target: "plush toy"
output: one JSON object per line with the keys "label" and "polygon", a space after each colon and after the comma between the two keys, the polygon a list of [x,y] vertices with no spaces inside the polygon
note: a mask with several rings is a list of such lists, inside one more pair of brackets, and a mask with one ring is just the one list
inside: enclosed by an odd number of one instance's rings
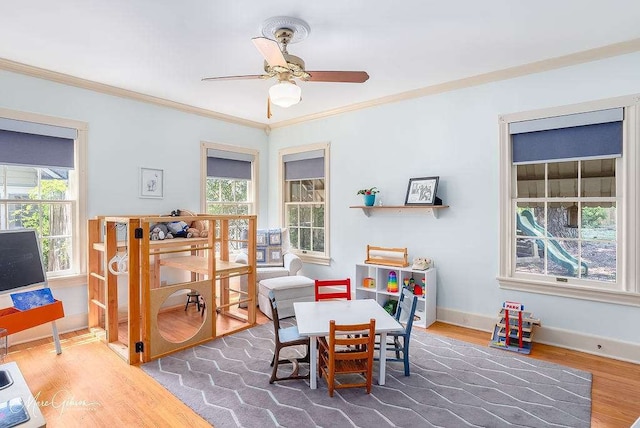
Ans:
{"label": "plush toy", "polygon": [[201,235],[199,230],[195,228],[191,227],[187,229],[187,238],[199,238]]}
{"label": "plush toy", "polygon": [[157,240],[171,239],[174,237],[168,228],[166,224],[162,223],[158,223],[150,226],[150,240],[154,241]]}
{"label": "plush toy", "polygon": [[167,223],[167,227],[170,233],[175,237],[188,237],[187,231],[189,226],[186,222],[182,221],[175,221]]}
{"label": "plush toy", "polygon": [[204,238],[208,236],[208,231],[205,227],[205,222],[201,220],[194,220],[191,225],[191,227],[187,229],[187,238],[197,238],[199,237]]}
{"label": "plush toy", "polygon": [[[175,237],[198,238],[203,238],[208,237],[207,222],[202,220],[193,220],[190,224],[183,221],[175,221],[167,223],[169,233],[170,233]],[[198,215],[190,210],[178,209],[171,211],[171,216],[195,217]]]}

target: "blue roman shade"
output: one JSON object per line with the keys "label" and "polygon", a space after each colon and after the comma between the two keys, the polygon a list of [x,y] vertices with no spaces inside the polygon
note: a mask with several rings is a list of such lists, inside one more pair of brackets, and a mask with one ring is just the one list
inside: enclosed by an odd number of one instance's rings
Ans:
{"label": "blue roman shade", "polygon": [[535,163],[595,158],[609,158],[620,157],[622,153],[623,127],[622,128],[623,108],[610,109],[584,113],[511,123],[508,128],[512,138],[512,158],[514,164]]}
{"label": "blue roman shade", "polygon": [[320,149],[320,150],[291,154],[283,156],[285,177],[285,180],[303,180],[324,178],[325,174],[324,150]]}
{"label": "blue roman shade", "polygon": [[0,163],[7,164],[74,169],[74,141],[77,137],[77,130],[68,128],[4,118],[0,118]]}
{"label": "blue roman shade", "polygon": [[207,154],[207,177],[252,180],[252,161],[255,159],[253,155],[213,149],[208,149]]}

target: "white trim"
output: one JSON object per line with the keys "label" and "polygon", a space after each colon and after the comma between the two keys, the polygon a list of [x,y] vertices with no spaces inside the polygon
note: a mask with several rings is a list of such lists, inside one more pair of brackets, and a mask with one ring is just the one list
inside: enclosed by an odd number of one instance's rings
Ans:
{"label": "white trim", "polygon": [[447,82],[437,84],[376,99],[354,104],[331,110],[270,124],[270,129],[280,128],[350,112],[392,103],[444,93],[485,84],[543,72],[590,62],[640,51],[640,37],[623,42],[530,63]]}
{"label": "white trim", "polygon": [[534,110],[499,115],[500,121],[507,123],[541,119],[547,117],[562,116],[599,110],[603,110],[630,106],[636,104],[640,99],[640,93],[636,94],[628,95],[623,96],[598,100],[594,100],[568,105],[551,107]]}
{"label": "white trim", "polygon": [[72,214],[75,227],[73,232],[74,240],[74,247],[72,251],[73,260],[77,263],[72,268],[78,272],[68,276],[55,276],[48,280],[55,284],[66,283],[65,278],[69,278],[68,283],[77,284],[75,277],[80,276],[85,276],[87,271],[87,255],[85,250],[87,246],[87,235],[86,231],[88,194],[87,169],[88,123],[80,121],[28,112],[13,110],[5,108],[0,108],[0,117],[29,122],[73,129],[77,129],[77,137],[74,141],[74,172],[77,176],[77,184],[75,206]]}
{"label": "white trim", "polygon": [[57,126],[46,124],[10,119],[4,117],[0,117],[0,129],[10,131],[29,134],[33,134],[53,137],[74,140],[77,138],[77,129]]}
{"label": "white trim", "polygon": [[241,161],[248,162],[253,162],[255,159],[255,154],[250,154],[239,151],[224,150],[218,149],[209,148],[207,151],[207,157],[224,159]]}
{"label": "white trim", "polygon": [[278,150],[278,167],[279,199],[278,212],[282,228],[286,223],[285,221],[284,198],[286,191],[286,185],[284,173],[284,161],[285,157],[304,152],[312,152],[323,149],[325,174],[324,179],[325,192],[324,211],[325,209],[324,228],[325,241],[324,244],[324,255],[304,253],[301,251],[294,252],[305,262],[322,265],[330,265],[331,260],[330,251],[330,161],[330,142],[324,142],[298,146],[292,146]]}
{"label": "white trim", "polygon": [[[330,257],[314,254],[304,253],[300,251],[296,250],[292,250],[291,252],[297,255],[303,262],[327,266],[330,266],[331,262],[331,258]],[[327,244],[326,234],[325,237],[325,248]]]}
{"label": "white trim", "polygon": [[[82,274],[65,276],[52,277],[47,279],[47,284],[52,290],[67,288],[71,287],[86,286],[87,282],[87,277],[86,273]],[[85,250],[80,252],[82,255],[84,261],[85,254]]]}
{"label": "white trim", "polygon": [[0,107],[0,117],[4,117],[16,120],[26,121],[68,128],[73,128],[88,131],[88,123],[64,118],[59,118],[35,113],[18,111]]}
{"label": "white trim", "polygon": [[[52,324],[48,322],[29,329],[18,332],[10,335],[8,345],[12,346],[37,340],[52,337]],[[86,329],[88,326],[88,313],[79,313],[81,314],[66,315],[62,318],[55,321],[60,335],[61,334]],[[53,352],[53,344],[51,344],[52,350]]]}
{"label": "white trim", "polygon": [[556,163],[566,162],[580,160],[605,159],[613,159],[623,156],[618,154],[614,154],[612,155],[603,155],[585,156],[566,158],[559,158],[536,160],[529,160],[512,162],[513,165],[524,165],[543,164],[551,162]]}
{"label": "white trim", "polygon": [[[534,344],[533,349],[535,353],[535,344],[539,343],[577,351],[599,356],[639,364],[640,360],[640,344],[617,340],[605,337],[589,335],[578,332],[542,326],[535,326]],[[437,320],[445,323],[487,332],[487,343],[489,343],[497,318],[483,315],[464,312],[452,309],[437,307]]]}
{"label": "white trim", "polygon": [[319,149],[313,151],[303,152],[299,152],[288,154],[283,156],[283,160],[286,164],[286,162],[290,162],[302,160],[315,159],[320,158],[324,158],[325,154],[325,149]]}
{"label": "white trim", "polygon": [[0,69],[111,95],[162,106],[206,117],[255,128],[263,129],[267,135],[274,129],[333,116],[349,112],[391,103],[438,94],[490,83],[590,62],[640,51],[640,37],[618,43],[500,70],[433,85],[351,105],[297,118],[269,124],[252,121],[140,93],[24,64],[6,59],[0,58]]}
{"label": "white trim", "polygon": [[251,169],[252,167],[251,192],[252,202],[249,204],[253,207],[249,214],[257,214],[259,210],[259,150],[255,149],[212,142],[201,141],[201,152],[200,197],[201,201],[200,206],[201,213],[207,213],[206,189],[207,171],[207,159],[209,150],[216,150],[233,153],[238,153],[252,156]]}
{"label": "white trim", "polygon": [[555,283],[544,281],[537,281],[532,279],[508,277],[497,277],[501,289],[505,289],[531,292],[541,294],[596,301],[600,302],[640,307],[640,294],[614,290],[608,290],[601,288],[594,288],[582,285],[575,284],[569,285],[561,283]]}
{"label": "white trim", "polygon": [[624,231],[634,231],[635,233],[625,233],[622,238],[622,253],[619,258],[621,266],[625,266],[623,273],[622,281],[626,291],[640,293],[640,285],[638,281],[640,277],[640,271],[638,267],[640,252],[640,234],[638,214],[640,210],[640,198],[636,195],[640,188],[640,174],[637,170],[640,166],[640,149],[636,146],[640,138],[640,110],[639,105],[640,97],[636,97],[635,104],[628,107],[626,112],[629,116],[624,129],[625,135],[624,141],[629,142],[623,146],[624,156],[622,160],[625,172],[625,178],[622,188],[616,190],[622,193],[625,204],[620,213],[622,219],[621,223]]}
{"label": "white trim", "polygon": [[296,153],[321,150],[328,150],[330,146],[330,142],[322,142],[318,143],[314,143],[305,145],[298,146],[294,146],[283,148],[279,150],[279,156],[282,158],[287,155],[296,154]]}
{"label": "white trim", "polygon": [[[437,317],[437,321],[466,328],[483,331],[490,333],[492,332],[497,320],[497,316],[492,317],[480,314],[470,313],[453,309],[443,308],[438,306],[436,309]],[[487,336],[487,344],[492,336],[489,333]],[[500,309],[496,308],[496,315]]]}
{"label": "white trim", "polygon": [[175,109],[180,111],[249,127],[263,129],[265,128],[265,124],[193,106],[113,86],[69,75],[28,65],[5,59],[0,58],[0,69],[18,73],[59,83],[110,95],[129,99]]}
{"label": "white trim", "polygon": [[[636,147],[640,125],[639,109],[640,95],[631,95],[570,105],[502,115],[499,118],[500,170],[500,262],[498,278],[502,288],[628,305],[640,306],[640,287],[637,283],[637,259],[639,240],[636,215],[640,211],[639,200],[636,196],[636,189],[640,189],[640,174],[635,173],[640,164],[639,153]],[[591,287],[588,282],[571,280],[566,284],[549,281],[529,278],[525,275],[512,273],[515,265],[514,242],[515,221],[511,204],[515,198],[516,180],[511,159],[511,138],[509,132],[509,123],[530,120],[620,107],[625,108],[623,147],[624,156],[618,160],[616,190],[619,200],[617,222],[623,232],[618,234],[617,281],[618,290],[607,290],[605,284],[601,287]]]}
{"label": "white trim", "polygon": [[517,134],[572,127],[605,123],[618,122],[623,120],[623,108],[619,107],[617,108],[592,111],[581,113],[559,116],[549,117],[519,122],[511,122],[509,125],[510,134]]}

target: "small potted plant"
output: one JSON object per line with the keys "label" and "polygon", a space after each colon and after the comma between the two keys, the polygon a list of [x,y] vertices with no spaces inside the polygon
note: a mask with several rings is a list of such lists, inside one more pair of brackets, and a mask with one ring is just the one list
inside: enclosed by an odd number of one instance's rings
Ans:
{"label": "small potted plant", "polygon": [[363,195],[364,199],[364,205],[367,206],[373,206],[375,202],[375,194],[380,192],[379,191],[376,187],[371,187],[373,188],[366,189],[362,189],[357,192],[357,195]]}

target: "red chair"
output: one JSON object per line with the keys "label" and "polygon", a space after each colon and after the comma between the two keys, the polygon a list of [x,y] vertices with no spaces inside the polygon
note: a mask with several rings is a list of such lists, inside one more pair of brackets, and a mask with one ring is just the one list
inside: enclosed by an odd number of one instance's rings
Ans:
{"label": "red chair", "polygon": [[[337,280],[315,280],[315,301],[334,299],[342,299],[351,300],[351,291],[350,278]],[[344,286],[343,290],[339,289]]]}

